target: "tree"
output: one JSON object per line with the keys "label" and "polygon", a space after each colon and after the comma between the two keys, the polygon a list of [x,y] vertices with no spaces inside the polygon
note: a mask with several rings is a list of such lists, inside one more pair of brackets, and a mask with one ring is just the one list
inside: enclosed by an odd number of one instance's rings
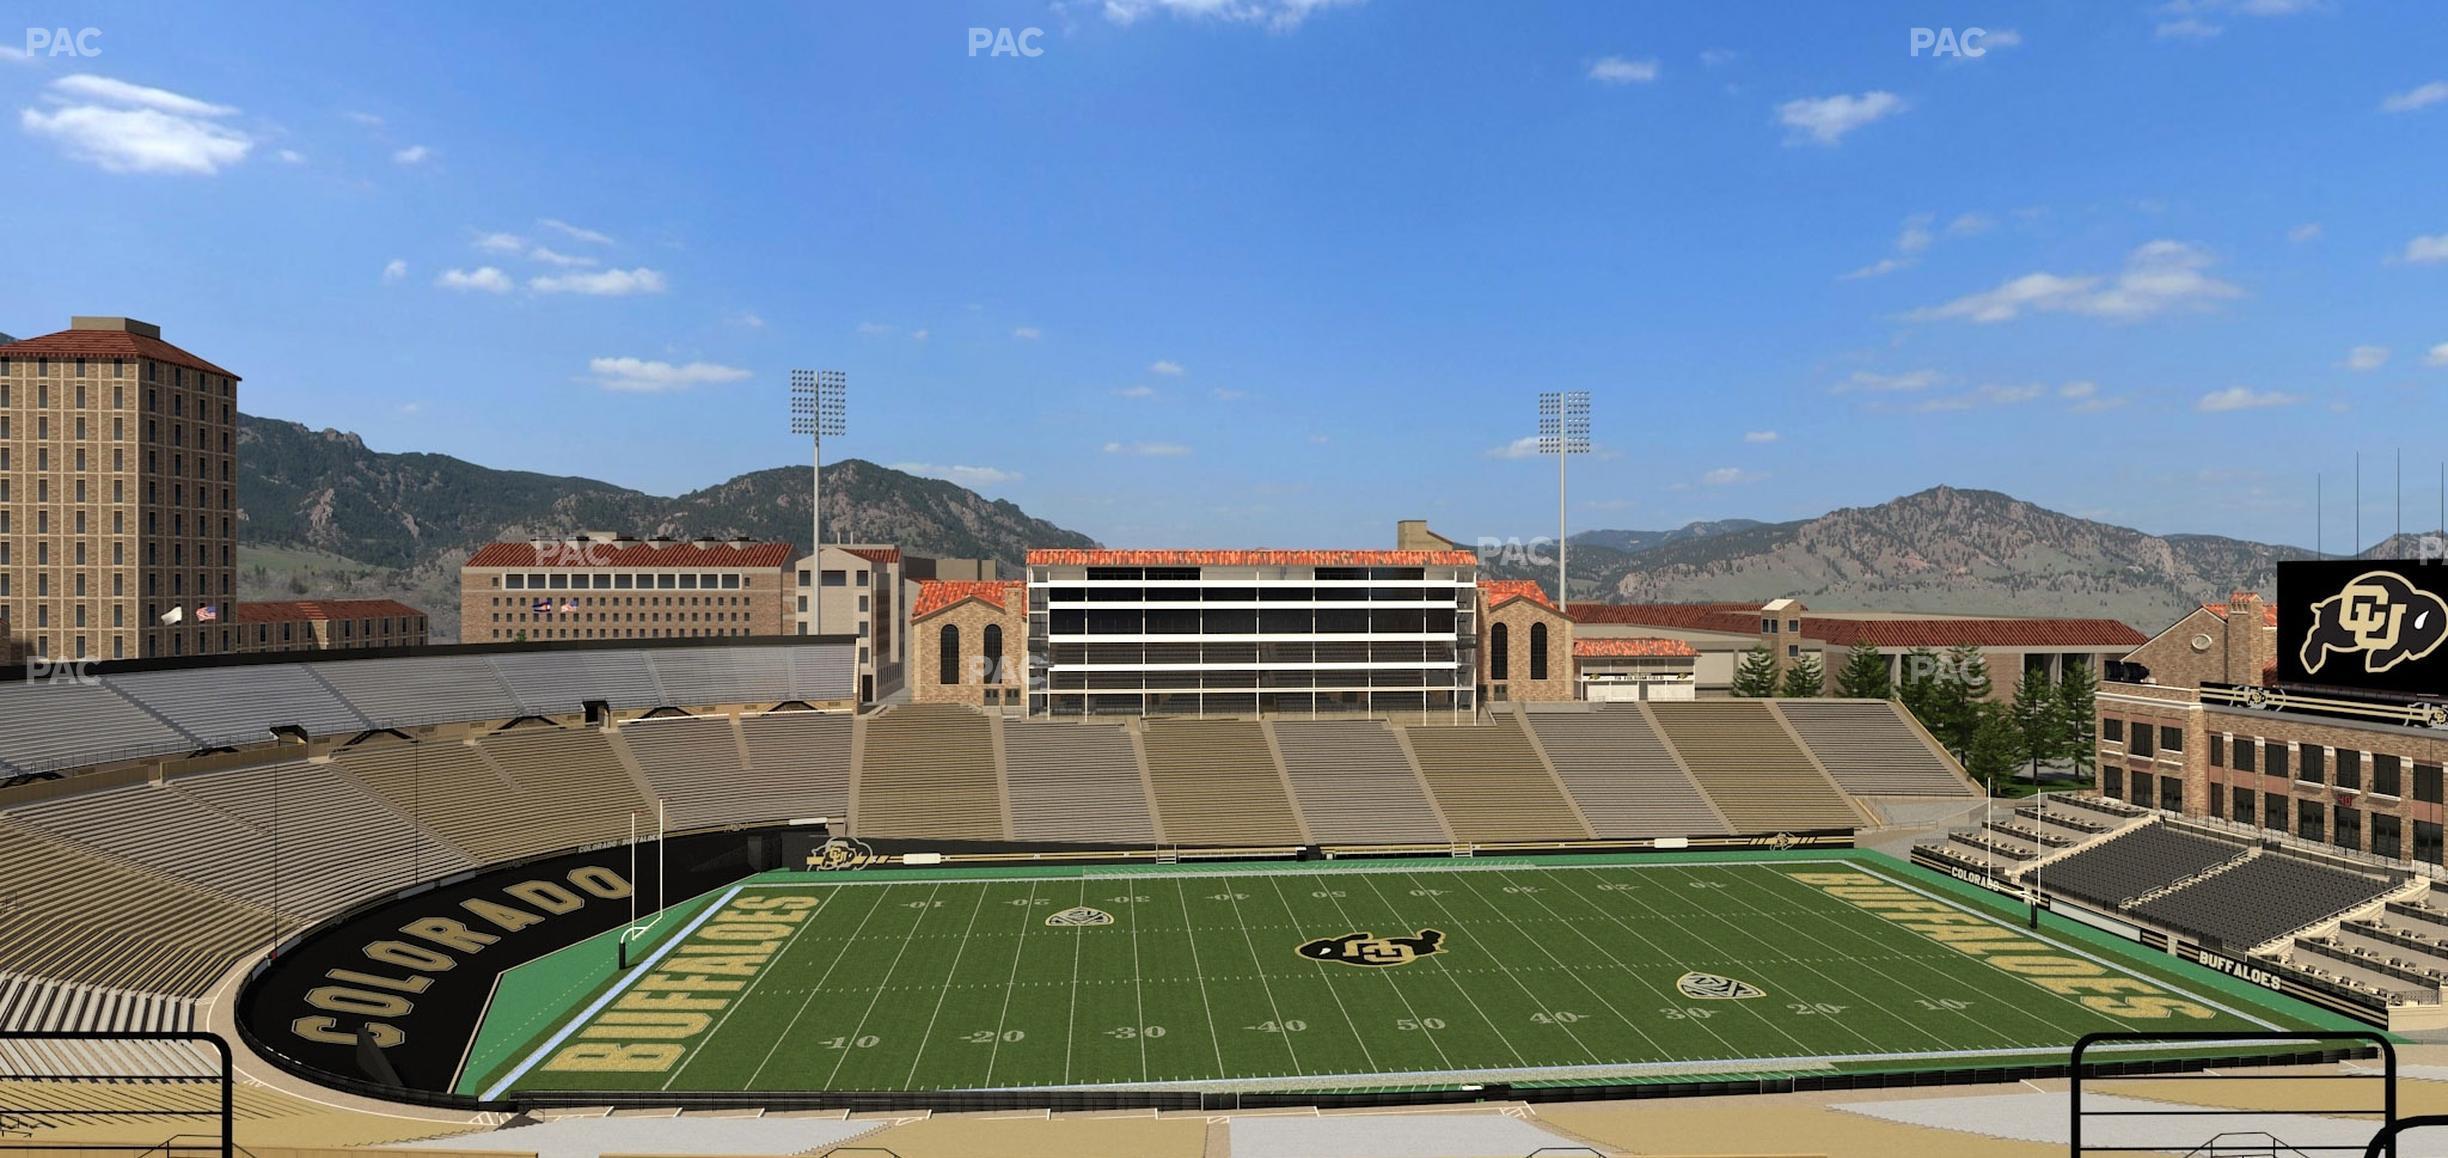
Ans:
{"label": "tree", "polygon": [[1894,692],[1885,657],[1873,644],[1861,643],[1852,648],[1837,675],[1837,695],[1844,698],[1859,699],[1890,699]]}
{"label": "tree", "polygon": [[2099,685],[2098,678],[2090,663],[2068,659],[2055,690],[2060,725],[2063,730],[2065,755],[2077,777],[2089,779],[2095,762],[2096,696]]}
{"label": "tree", "polygon": [[1734,675],[1731,691],[1734,696],[1748,698],[1767,698],[1775,695],[1777,688],[1776,658],[1769,645],[1763,643],[1746,652]]}
{"label": "tree", "polygon": [[2039,765],[2064,759],[2066,740],[2059,701],[2044,669],[2026,667],[2008,711],[2019,735],[2022,761],[2028,763],[2036,775]]}
{"label": "tree", "polygon": [[2021,734],[2010,710],[1991,703],[1979,702],[1968,712],[1971,734],[1964,762],[1967,773],[1994,792],[1996,783],[2011,777],[2023,754]]}
{"label": "tree", "polygon": [[1984,658],[1977,646],[1961,645],[1949,649],[1939,664],[1932,707],[1938,721],[1930,728],[1960,759],[1968,761],[1982,718],[1982,709],[1989,701],[1993,686]]}
{"label": "tree", "polygon": [[1778,691],[1779,696],[1785,698],[1816,698],[1825,695],[1825,670],[1823,661],[1816,655],[1804,655],[1791,664],[1786,671]]}
{"label": "tree", "polygon": [[1897,689],[1899,700],[1931,734],[1954,751],[1947,741],[1940,682],[1940,671],[1943,661],[1933,650],[1925,648],[1912,648],[1904,657]]}

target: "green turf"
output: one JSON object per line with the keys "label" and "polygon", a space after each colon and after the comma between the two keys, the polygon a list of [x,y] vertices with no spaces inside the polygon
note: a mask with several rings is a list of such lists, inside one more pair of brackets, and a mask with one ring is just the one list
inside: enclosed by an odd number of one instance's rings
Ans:
{"label": "green turf", "polygon": [[[2084,1032],[2341,1027],[2306,1007],[2214,983],[2210,974],[2050,931],[2034,946],[2014,922],[1974,915],[1985,903],[1886,861],[1821,855],[1750,859],[1694,857],[1564,864],[1435,860],[1344,865],[1307,873],[1239,865],[1184,871],[1089,870],[1036,876],[872,873],[751,883],[590,1021],[508,1081],[508,1067],[471,1067],[471,1083],[529,1090],[880,1090],[1182,1084],[1212,1088],[1381,1086],[1481,1080],[1627,1080],[1693,1073],[1919,1068],[2057,1061]],[[1404,938],[1431,927],[1445,934],[1439,951],[1395,967],[1362,967],[1298,956],[1300,943],[1357,932]],[[2208,1016],[2098,1009],[1991,962],[2046,959],[2108,980],[2112,1001],[2155,995]],[[1952,924],[1905,927],[1803,878],[1864,872],[1882,894],[1903,886]],[[1766,992],[1748,999],[1696,999],[1677,988],[1688,972],[1727,976]],[[1048,915],[1079,906],[1112,914],[1109,926],[1049,927]],[[1972,929],[1993,951],[1968,954],[1923,930]],[[770,923],[751,919],[778,906],[803,906],[804,920]]]}

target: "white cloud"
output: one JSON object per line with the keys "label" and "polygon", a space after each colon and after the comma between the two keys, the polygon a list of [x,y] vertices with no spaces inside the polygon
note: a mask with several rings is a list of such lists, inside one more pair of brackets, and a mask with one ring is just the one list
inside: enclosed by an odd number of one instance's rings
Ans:
{"label": "white cloud", "polygon": [[405,279],[409,271],[408,263],[402,259],[393,259],[386,264],[381,275],[381,280],[386,284],[392,284],[397,283]]}
{"label": "white cloud", "polygon": [[1951,237],[1965,237],[1976,236],[1992,229],[1996,223],[1994,218],[1979,212],[1964,212],[1952,219],[1946,227],[1946,234]]}
{"label": "white cloud", "polygon": [[1840,275],[1838,280],[1857,280],[1878,277],[1910,267],[1917,263],[1911,258],[1888,257]]}
{"label": "white cloud", "polygon": [[517,235],[504,232],[493,232],[478,235],[472,243],[475,248],[486,252],[506,254],[518,254],[526,248],[526,241]]}
{"label": "white cloud", "polygon": [[642,267],[630,270],[612,269],[600,271],[536,277],[529,280],[528,288],[537,293],[572,293],[594,296],[625,296],[665,292],[667,285],[664,276],[658,271]]}
{"label": "white cloud", "polygon": [[55,80],[44,94],[50,109],[21,109],[20,126],[28,135],[52,140],[70,157],[115,173],[169,173],[211,175],[242,162],[257,142],[249,134],[217,122],[239,110],[163,90],[80,73]]}
{"label": "white cloud", "polygon": [[1151,364],[1147,369],[1152,373],[1169,376],[1179,376],[1185,373],[1184,367],[1177,363],[1167,360],[1160,360]]}
{"label": "white cloud", "polygon": [[537,221],[539,226],[562,234],[570,239],[590,244],[605,245],[613,244],[612,238],[600,232],[576,226],[556,218],[544,218]]}
{"label": "white cloud", "polygon": [[891,335],[897,332],[896,328],[890,325],[879,323],[863,321],[856,326],[855,332],[862,336],[878,337]]}
{"label": "white cloud", "polygon": [[1737,58],[1738,53],[1729,49],[1707,49],[1699,53],[1700,62],[1705,66],[1714,68],[1730,63]]}
{"label": "white cloud", "polygon": [[1325,445],[1331,442],[1331,437],[1324,434],[1313,434],[1308,437],[1309,443],[1313,445]]}
{"label": "white cloud", "polygon": [[12,63],[30,63],[33,58],[23,50],[10,45],[0,44],[0,60]]}
{"label": "white cloud", "polygon": [[1907,102],[1889,91],[1871,91],[1856,95],[1846,94],[1788,101],[1777,107],[1778,121],[1788,129],[1788,144],[1808,143],[1834,147],[1848,134],[1871,123],[1907,111]]}
{"label": "white cloud", "polygon": [[643,360],[631,357],[598,357],[589,360],[589,372],[601,388],[618,392],[637,393],[658,393],[682,391],[698,386],[736,382],[752,376],[749,370],[701,361],[679,365],[657,360]]}
{"label": "white cloud", "polygon": [[565,268],[579,268],[595,266],[599,262],[593,257],[563,254],[538,244],[527,252],[528,258],[539,263]]}
{"label": "white cloud", "polygon": [[2128,404],[2129,398],[2102,395],[2096,383],[2085,381],[2077,381],[2064,384],[2056,391],[2060,399],[2073,403],[2070,409],[2072,413],[2081,414],[2099,413],[2120,408]]}
{"label": "white cloud", "polygon": [[511,279],[497,267],[485,266],[471,271],[454,268],[447,270],[437,278],[436,284],[441,287],[464,292],[507,293],[512,287]]}
{"label": "white cloud", "polygon": [[1114,396],[1130,399],[1148,399],[1156,396],[1157,392],[1153,387],[1142,385],[1135,385],[1113,390]]}
{"label": "white cloud", "polygon": [[1297,28],[1312,14],[1330,8],[1356,5],[1362,0],[1103,0],[1099,7],[1106,19],[1115,24],[1127,26],[1156,11],[1181,18],[1262,25],[1270,31],[1288,32]]}
{"label": "white cloud", "polygon": [[1659,76],[1660,64],[1655,58],[1637,60],[1611,55],[1600,59],[1589,66],[1587,78],[1612,86],[1652,82]]}
{"label": "white cloud", "polygon": [[1734,467],[1724,467],[1711,470],[1702,475],[1700,481],[1701,485],[1712,487],[1720,487],[1761,481],[1768,477],[1764,472],[1753,471]]}
{"label": "white cloud", "polygon": [[2288,241],[2299,244],[2319,240],[2323,234],[2323,226],[2317,222],[2309,222],[2291,228],[2287,235]]}
{"label": "white cloud", "polygon": [[1022,326],[1014,328],[1011,332],[1012,337],[1019,340],[1032,341],[1038,340],[1042,336],[1040,330],[1033,326]]}
{"label": "white cloud", "polygon": [[929,339],[930,335],[930,330],[923,328],[912,330],[909,337],[915,341],[923,342]]}
{"label": "white cloud", "polygon": [[297,150],[289,149],[283,149],[276,152],[276,157],[284,163],[293,165],[304,164],[307,160],[306,156]]}
{"label": "white cloud", "polygon": [[2218,36],[2224,30],[2219,26],[2191,16],[2162,22],[2155,27],[2154,34],[2159,39],[2182,39],[2199,40]]}
{"label": "white cloud", "polygon": [[1839,276],[1841,280],[1855,280],[1882,276],[1917,264],[1918,256],[1929,249],[1936,239],[1932,229],[1934,214],[1920,213],[1908,217],[1901,227],[1895,243],[1896,254]]}
{"label": "white cloud", "polygon": [[411,416],[421,413],[424,409],[424,403],[416,401],[400,403],[394,408],[396,413],[405,416]]}
{"label": "white cloud", "polygon": [[423,163],[431,158],[433,151],[426,145],[411,145],[395,151],[392,155],[392,161],[403,166],[415,166]]}
{"label": "white cloud", "polygon": [[2448,101],[2448,82],[2434,81],[2386,98],[2381,105],[2383,111],[2394,113],[2410,112]]}
{"label": "white cloud", "polygon": [[1483,451],[1485,457],[1506,460],[1519,460],[1539,457],[1539,438],[1535,434],[1518,438],[1506,444]]}
{"label": "white cloud", "polygon": [[360,111],[345,111],[342,115],[346,118],[362,126],[370,128],[379,128],[384,126],[385,122],[384,118],[374,114]]}
{"label": "white cloud", "polygon": [[1004,485],[1020,481],[1025,477],[1019,473],[986,466],[960,465],[942,465],[923,463],[893,463],[888,468],[910,474],[947,480],[972,489],[980,489]]}
{"label": "white cloud", "polygon": [[2017,29],[1992,29],[1985,31],[1985,35],[1980,39],[1979,44],[1983,49],[2012,48],[2022,45],[2024,39]]}
{"label": "white cloud", "polygon": [[2352,348],[2342,364],[2346,368],[2358,371],[2369,371],[2379,368],[2387,362],[2390,352],[2387,347],[2374,345],[2360,345]]}
{"label": "white cloud", "polygon": [[1743,441],[1748,444],[1765,444],[1778,442],[1782,437],[1777,431],[1751,431],[1744,434]]}
{"label": "white cloud", "polygon": [[1939,384],[1945,379],[1941,373],[1932,369],[1922,369],[1898,374],[1883,374],[1865,370],[1856,370],[1834,388],[1834,393],[1873,392],[1887,393],[1920,391]]}
{"label": "white cloud", "polygon": [[2432,366],[2448,366],[2448,341],[2434,346],[2426,354],[2426,364]]}
{"label": "white cloud", "polygon": [[1216,387],[1211,392],[1211,396],[1218,402],[1235,402],[1245,400],[1251,396],[1247,390],[1223,387]]}
{"label": "white cloud", "polygon": [[1108,442],[1103,445],[1104,453],[1145,457],[1182,457],[1192,453],[1191,448],[1183,444],[1167,442]]}
{"label": "white cloud", "polygon": [[2301,397],[2276,391],[2256,391],[2244,385],[2204,394],[2197,402],[2196,409],[2204,413],[2220,413],[2291,405],[2302,401]]}
{"label": "white cloud", "polygon": [[2008,321],[2029,312],[2066,312],[2118,321],[2136,320],[2179,308],[2205,309],[2218,301],[2242,296],[2242,289],[2204,273],[2214,261],[2206,250],[2186,243],[2159,239],[2138,247],[2128,255],[2124,269],[2114,276],[2062,276],[2044,272],[2027,274],[1988,290],[1908,313],[1908,320],[1966,320],[1981,324]]}
{"label": "white cloud", "polygon": [[2425,264],[2448,261],[2448,233],[2419,236],[2409,239],[2399,259],[2409,263]]}
{"label": "white cloud", "polygon": [[757,313],[751,311],[739,314],[727,319],[731,324],[752,330],[763,329],[766,325],[766,321]]}

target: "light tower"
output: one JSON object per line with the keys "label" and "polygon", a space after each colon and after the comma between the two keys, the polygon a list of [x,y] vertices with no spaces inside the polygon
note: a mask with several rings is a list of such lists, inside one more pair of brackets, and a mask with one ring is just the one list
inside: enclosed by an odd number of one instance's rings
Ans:
{"label": "light tower", "polygon": [[811,579],[809,634],[821,635],[822,582],[821,473],[823,437],[842,436],[846,431],[846,376],[842,371],[793,369],[790,381],[791,433],[811,436],[813,447],[813,470],[811,482],[811,557],[816,561]]}
{"label": "light tower", "polygon": [[1568,605],[1568,574],[1566,568],[1568,529],[1566,509],[1566,465],[1571,455],[1589,453],[1589,393],[1585,391],[1541,392],[1539,399],[1538,449],[1541,454],[1556,455],[1559,468],[1559,513],[1557,605],[1560,611]]}

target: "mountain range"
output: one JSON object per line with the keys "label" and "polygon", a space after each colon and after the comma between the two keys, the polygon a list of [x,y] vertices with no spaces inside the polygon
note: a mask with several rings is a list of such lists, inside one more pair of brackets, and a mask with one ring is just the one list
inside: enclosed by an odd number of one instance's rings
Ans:
{"label": "mountain range", "polygon": [[[1655,531],[1593,529],[1570,540],[1571,598],[1626,602],[1755,601],[1791,595],[1818,609],[2107,617],[2154,633],[2198,605],[2240,588],[2271,591],[2276,562],[2311,555],[2299,548],[2204,535],[2155,535],[2056,512],[1997,492],[1939,486],[1877,505],[1839,509],[1817,518],[1771,523],[1732,518]],[[592,479],[487,468],[444,455],[374,452],[353,434],[242,414],[240,428],[240,598],[391,597],[427,610],[437,643],[457,636],[457,566],[481,544],[588,530],[805,541],[808,528],[808,467],[758,470],[691,493],[666,498]],[[1015,570],[1031,547],[1090,547],[1094,540],[948,482],[852,459],[825,466],[824,496],[827,531],[932,556],[992,558]],[[1482,561],[1490,577],[1554,580],[1553,564],[1493,552]],[[2412,553],[2412,544],[2390,542],[2366,555]]]}

